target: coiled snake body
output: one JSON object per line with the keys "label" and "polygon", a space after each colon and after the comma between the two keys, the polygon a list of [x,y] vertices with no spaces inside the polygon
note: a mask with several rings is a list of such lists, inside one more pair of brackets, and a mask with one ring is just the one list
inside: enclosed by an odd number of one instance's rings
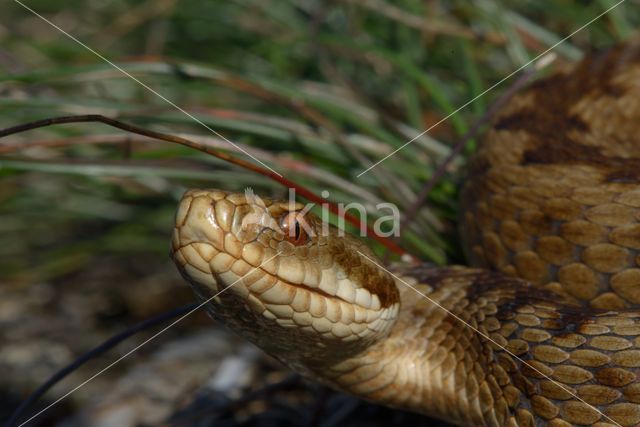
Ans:
{"label": "coiled snake body", "polygon": [[293,369],[329,385],[379,403],[421,412],[462,425],[554,425],[640,425],[640,51],[634,46],[622,46],[584,60],[576,66],[536,82],[509,102],[500,114],[472,162],[463,193],[462,235],[469,260],[478,268],[456,267],[397,266],[386,271],[362,242],[331,227],[323,233],[321,221],[312,214],[298,214],[301,207],[267,199],[258,203],[249,196],[214,190],[187,191],[178,210],[172,245],[174,260],[201,298],[209,298],[228,287],[208,304],[211,314]]}

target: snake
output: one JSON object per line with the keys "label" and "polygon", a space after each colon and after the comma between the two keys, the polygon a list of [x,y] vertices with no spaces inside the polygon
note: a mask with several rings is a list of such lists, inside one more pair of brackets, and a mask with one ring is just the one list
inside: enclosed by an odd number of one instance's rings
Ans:
{"label": "snake", "polygon": [[189,189],[179,203],[171,245],[174,261],[210,314],[294,371],[323,384],[375,403],[421,413],[461,426],[640,426],[640,44],[621,44],[591,55],[537,79],[509,99],[493,118],[475,154],[470,158],[460,193],[460,236],[469,266],[436,266],[426,263],[383,263],[363,240],[327,224],[297,202],[260,198],[252,194],[211,189]]}

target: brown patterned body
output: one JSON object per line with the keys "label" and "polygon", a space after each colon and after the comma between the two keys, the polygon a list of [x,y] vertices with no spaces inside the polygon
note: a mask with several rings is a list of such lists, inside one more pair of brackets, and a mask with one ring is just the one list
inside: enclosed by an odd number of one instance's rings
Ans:
{"label": "brown patterned body", "polygon": [[640,303],[640,68],[640,53],[637,46],[623,46],[586,60],[573,69],[540,81],[518,96],[501,113],[473,162],[463,195],[463,226],[469,258],[473,264],[523,278],[557,291],[563,291],[577,300],[594,308],[621,309]]}
{"label": "brown patterned body", "polygon": [[[177,214],[172,248],[175,262],[215,317],[293,369],[325,383],[373,401],[424,413],[466,426],[501,426],[640,425],[640,162],[640,49],[632,44],[589,58],[573,68],[539,81],[513,99],[499,116],[471,165],[470,176],[463,191],[462,228],[469,260],[486,269],[406,267],[384,268],[360,242],[330,227],[328,233],[320,232],[321,221],[310,213],[299,219],[317,232],[300,235],[297,225],[300,206],[215,190],[192,190],[185,195]],[[282,224],[297,233],[287,236]]]}
{"label": "brown patterned body", "polygon": [[[569,389],[562,391],[535,371],[517,387],[528,402],[521,408],[539,422],[554,419],[553,425],[590,425],[600,421],[634,426],[640,422],[639,375],[640,359],[640,326],[637,319],[640,297],[640,69],[640,49],[634,44],[621,46],[588,58],[573,68],[537,82],[518,96],[502,111],[472,163],[463,193],[462,233],[468,257],[473,264],[527,280],[560,296],[581,308],[555,307],[551,320],[533,316],[529,325],[516,321],[525,304],[508,314],[515,320],[514,332],[502,336],[517,355]],[[607,420],[583,402],[588,403],[612,418]],[[526,376],[528,366],[517,368]],[[597,309],[617,311],[604,314]]]}
{"label": "brown patterned body", "polygon": [[[403,283],[399,283],[403,304],[397,323],[388,338],[360,356],[346,361],[332,370],[337,384],[350,392],[374,401],[426,413],[460,425],[475,426],[593,425],[632,426],[640,423],[640,313],[595,312],[591,309],[571,304],[549,292],[538,289],[528,282],[481,270],[463,268],[441,269],[414,268],[399,270]],[[422,298],[405,285],[413,285],[431,299]],[[457,317],[472,327],[464,326]]]}

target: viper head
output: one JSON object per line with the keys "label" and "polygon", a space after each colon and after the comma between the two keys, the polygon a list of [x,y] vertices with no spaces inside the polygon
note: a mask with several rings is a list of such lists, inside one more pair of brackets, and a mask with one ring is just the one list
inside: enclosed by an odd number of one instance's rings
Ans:
{"label": "viper head", "polygon": [[231,193],[215,190],[189,190],[183,197],[178,208],[172,242],[173,258],[183,275],[192,285],[200,298],[211,300],[206,306],[212,315],[271,354],[293,366],[304,370],[304,365],[320,360],[327,362],[354,354],[388,333],[395,320],[399,306],[399,296],[393,278],[362,256],[375,257],[362,242],[321,221],[316,215],[306,212],[302,204],[260,198],[250,193]]}

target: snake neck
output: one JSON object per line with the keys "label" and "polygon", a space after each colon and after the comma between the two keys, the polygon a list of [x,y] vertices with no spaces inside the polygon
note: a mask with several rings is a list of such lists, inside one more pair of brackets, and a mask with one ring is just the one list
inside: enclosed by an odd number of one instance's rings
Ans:
{"label": "snake neck", "polygon": [[[523,376],[523,360],[530,358],[526,353],[521,360],[510,349],[511,339],[516,347],[523,337],[531,339],[532,329],[513,322],[513,315],[527,319],[551,317],[558,301],[551,302],[547,292],[538,290],[527,283],[514,279],[507,283],[497,275],[475,269],[455,267],[445,269],[414,266],[407,270],[410,275],[397,275],[401,299],[401,308],[396,322],[387,337],[377,342],[358,355],[339,362],[324,372],[324,377],[331,385],[371,401],[422,413],[461,425],[527,425],[524,418],[519,420],[516,414],[530,415],[531,403],[523,389],[523,384],[536,388],[543,382],[539,373],[529,370],[530,377]],[[525,349],[533,351],[538,343],[534,342],[529,346]],[[538,305],[528,304],[536,301]]]}
{"label": "snake neck", "polygon": [[[397,284],[401,297],[401,306],[396,323],[388,335],[357,355],[341,361],[323,372],[324,378],[333,386],[371,401],[409,410],[427,413],[431,416],[461,423],[465,420],[468,405],[480,407],[480,394],[491,391],[479,389],[478,385],[470,381],[472,372],[485,363],[482,344],[477,335],[470,328],[461,328],[458,323],[463,320],[476,328],[486,315],[497,311],[496,304],[486,304],[476,310],[469,309],[468,284],[458,280],[451,286],[432,287],[412,276],[398,276]],[[465,358],[469,363],[459,364]]]}
{"label": "snake neck", "polygon": [[336,387],[375,402],[418,412],[464,426],[532,426],[551,421],[556,425],[569,425],[564,419],[576,425],[637,425],[640,421],[638,374],[640,366],[640,351],[633,349],[640,344],[640,316],[634,311],[623,312],[595,311],[519,279],[505,277],[495,273],[463,267],[441,268],[412,267],[406,276],[399,275],[398,284],[402,303],[398,318],[389,335],[358,355],[340,362],[325,372],[325,379]]}

